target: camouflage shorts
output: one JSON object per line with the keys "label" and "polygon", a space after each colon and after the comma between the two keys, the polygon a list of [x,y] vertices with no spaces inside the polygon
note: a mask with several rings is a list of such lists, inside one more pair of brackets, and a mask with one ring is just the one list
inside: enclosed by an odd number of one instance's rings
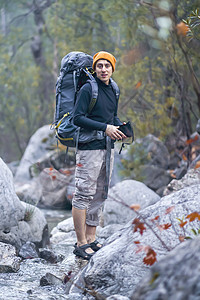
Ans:
{"label": "camouflage shorts", "polygon": [[[72,203],[73,207],[80,209],[86,209],[86,224],[93,226],[97,226],[99,223],[99,217],[101,210],[101,208],[105,200],[104,193],[105,182],[106,172],[106,150],[78,150],[76,157],[75,185],[75,191]],[[114,159],[114,149],[111,150],[110,169],[110,177],[112,171]]]}

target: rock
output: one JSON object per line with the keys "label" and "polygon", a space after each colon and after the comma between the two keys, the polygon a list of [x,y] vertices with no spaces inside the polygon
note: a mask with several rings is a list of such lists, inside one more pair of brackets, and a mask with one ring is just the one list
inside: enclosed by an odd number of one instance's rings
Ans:
{"label": "rock", "polygon": [[31,178],[29,168],[34,164],[49,151],[55,148],[56,141],[54,136],[54,132],[50,130],[50,126],[49,125],[45,125],[36,131],[34,135],[31,138],[27,147],[21,160],[18,168],[15,175],[15,182],[18,183],[26,182],[30,180]]}
{"label": "rock", "polygon": [[10,231],[10,228],[17,225],[19,221],[23,219],[25,213],[25,209],[18,198],[15,192],[13,181],[13,176],[10,170],[0,157],[0,170],[1,168],[0,177],[0,232],[3,231],[7,232]]}
{"label": "rock", "polygon": [[198,168],[196,169],[191,169],[186,173],[184,177],[179,180],[175,179],[174,178],[166,188],[163,193],[164,196],[176,191],[177,191],[185,187],[194,185],[199,184],[200,184],[200,169]]}
{"label": "rock", "polygon": [[76,240],[76,235],[74,229],[73,219],[72,217],[58,223],[56,227],[55,226],[51,232],[51,235],[50,242],[54,244],[55,244],[68,240],[70,244],[71,243],[74,244]]}
{"label": "rock", "polygon": [[178,246],[172,251],[164,258],[154,265],[152,267],[141,281],[141,282],[132,295],[131,300],[142,300],[167,299],[171,300],[176,299],[191,299],[198,300],[200,293],[199,275],[200,255],[200,238],[198,237],[193,240],[185,242]]}
{"label": "rock", "polygon": [[48,208],[66,208],[68,200],[71,204],[71,199],[67,199],[66,196],[69,184],[74,186],[73,180],[74,178],[74,169],[68,170],[66,170],[66,173],[61,173],[54,169],[50,168],[45,168],[40,174],[38,180],[40,183],[42,187],[42,197],[40,201],[40,206],[42,206]]}
{"label": "rock", "polygon": [[114,233],[119,230],[123,228],[123,225],[121,224],[112,224],[108,225],[104,227],[102,227],[98,226],[96,231],[96,235],[98,238],[99,241],[99,238],[104,240],[108,238]]}
{"label": "rock", "polygon": [[38,253],[36,247],[34,243],[28,241],[28,242],[25,243],[21,248],[19,252],[19,256],[23,258],[23,259],[27,259],[38,258]]}
{"label": "rock", "polygon": [[163,169],[167,169],[168,168],[170,156],[166,146],[160,140],[154,136],[150,134],[145,137],[146,138],[140,139],[139,139],[136,141],[141,147],[142,148],[145,155],[149,162],[149,165],[153,165]]}
{"label": "rock", "polygon": [[60,209],[70,207],[71,209],[72,194],[74,191],[74,167],[68,169],[61,169],[60,172],[55,169],[51,168],[46,168],[42,170],[39,176],[26,183],[22,185],[16,185],[16,192],[21,201],[35,205],[44,208],[49,208],[53,209],[55,208]]}
{"label": "rock", "polygon": [[187,162],[186,162],[182,160],[179,167],[176,168],[173,173],[178,181],[180,179],[187,173],[188,168],[187,166]]}
{"label": "rock", "polygon": [[14,177],[14,175],[15,175],[20,162],[18,161],[13,161],[9,163],[7,163],[7,165],[11,171]]}
{"label": "rock", "polygon": [[138,181],[132,180],[125,180],[112,187],[109,191],[108,198],[105,202],[103,215],[104,221],[104,226],[111,224],[124,224],[126,223],[135,217],[135,212],[129,208],[123,205],[119,202],[122,202],[129,206],[133,204],[140,204],[141,209],[151,205],[158,201],[159,201],[160,197],[154,192],[147,187],[142,183]]}
{"label": "rock", "polygon": [[144,165],[140,167],[139,166],[140,172],[140,173],[143,179],[142,182],[151,189],[157,192],[157,190],[168,185],[171,180],[171,177],[167,170],[164,169],[153,165]]}
{"label": "rock", "polygon": [[47,152],[41,158],[37,160],[38,161],[29,167],[30,176],[33,177],[37,177],[40,173],[40,172],[46,168],[55,168],[56,170],[67,169],[65,168],[70,169],[70,168],[75,166],[75,152],[70,151],[69,150],[67,154],[65,153],[67,152],[56,149],[57,150]]}
{"label": "rock", "polygon": [[[133,226],[132,222],[127,223],[124,228],[115,233],[106,241],[105,246],[101,249],[92,257],[87,265],[78,275],[69,293],[77,293],[76,283],[81,284],[83,288],[86,286],[90,286],[98,293],[106,297],[117,294],[124,296],[130,297],[139,283],[145,275],[149,267],[144,264],[143,260],[146,255],[143,251],[138,252],[139,248],[134,242],[139,240],[141,246],[151,246],[156,253],[157,262],[175,247],[180,244],[179,238],[184,235],[192,237],[192,228],[198,231],[199,225],[198,221],[189,222],[185,225],[184,230],[179,226],[180,222],[178,219],[191,213],[200,210],[200,185],[193,186],[184,188],[179,191],[164,197],[153,205],[147,207],[140,212],[143,220],[152,226],[154,232],[145,225],[146,229],[142,235],[137,231],[133,233]],[[169,229],[160,231],[159,226],[165,224]],[[153,233],[155,232],[159,238]],[[168,211],[170,207],[171,212]]]}
{"label": "rock", "polygon": [[53,263],[57,263],[58,259],[54,252],[48,249],[41,248],[43,249],[39,249],[39,254],[40,258],[44,259],[49,262],[55,264]]}
{"label": "rock", "polygon": [[141,139],[137,139],[126,154],[126,156],[121,159],[121,167],[119,171],[129,178],[141,181],[150,188],[157,192],[157,190],[163,189],[170,182],[171,178],[167,170],[169,166],[170,160],[170,156],[167,147],[157,138],[150,134],[145,137]]}
{"label": "rock", "polygon": [[131,299],[129,298],[128,297],[117,294],[116,295],[112,295],[112,296],[106,298],[106,300],[127,300]]}
{"label": "rock", "polygon": [[72,295],[71,293],[69,297],[67,294],[65,299],[68,300],[84,300],[84,298],[82,297],[83,296],[77,293],[73,293]]}
{"label": "rock", "polygon": [[16,255],[16,249],[12,245],[8,245],[4,243],[0,242],[0,273],[5,273],[16,272],[19,270],[20,266],[20,260]]}
{"label": "rock", "polygon": [[126,145],[122,152],[119,155],[119,153],[121,146],[121,142],[117,142],[115,143],[114,158],[114,162],[111,179],[110,186],[111,187],[115,185],[119,182],[121,182],[124,178],[124,177],[121,173],[121,172],[123,169],[122,160],[127,158],[128,154],[128,150],[130,149],[129,145]]}
{"label": "rock", "polygon": [[15,192],[14,187],[13,181],[13,177],[11,172],[5,163],[0,159],[0,166],[1,170],[0,177],[0,228],[0,241],[14,245],[18,249],[20,249],[22,245],[28,241],[34,242],[38,246],[44,246],[49,242],[47,223],[45,218],[42,212],[37,208],[31,205],[26,204],[20,201]]}
{"label": "rock", "polygon": [[35,205],[35,206],[39,205],[40,202],[42,198],[42,186],[39,181],[40,180],[34,179],[22,185],[17,186],[15,187],[16,193],[20,200],[29,204]]}
{"label": "rock", "polygon": [[27,204],[22,202],[24,206],[25,208],[26,206],[26,214],[28,215],[28,219],[26,216],[26,222],[30,228],[31,234],[31,239],[28,239],[32,242],[35,243],[38,248],[40,248],[45,247],[48,243],[49,245],[49,235],[48,226],[47,222],[43,213],[40,209],[36,207],[31,205],[27,205]]}
{"label": "rock", "polygon": [[69,232],[74,230],[73,218],[71,217],[67,219],[62,221],[57,224],[57,229],[60,231],[65,232]]}
{"label": "rock", "polygon": [[43,276],[40,280],[40,286],[56,285],[62,284],[63,282],[62,283],[62,278],[60,278],[56,276],[55,275],[50,273],[46,273],[45,276]]}

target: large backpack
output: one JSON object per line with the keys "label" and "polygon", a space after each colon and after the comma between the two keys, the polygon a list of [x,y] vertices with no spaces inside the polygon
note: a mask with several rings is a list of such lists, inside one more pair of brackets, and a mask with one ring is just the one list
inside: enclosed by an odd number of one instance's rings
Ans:
{"label": "large backpack", "polygon": [[[56,134],[57,139],[64,145],[68,147],[77,147],[78,142],[87,143],[96,139],[104,139],[104,132],[95,130],[91,131],[82,130],[73,123],[74,108],[78,93],[80,89],[86,82],[90,83],[92,91],[92,95],[90,104],[88,110],[88,114],[90,114],[96,102],[98,95],[98,86],[96,81],[93,75],[92,64],[93,60],[92,56],[82,52],[70,52],[62,59],[61,64],[60,74],[57,80],[56,85],[56,100],[55,117],[54,126]],[[111,79],[112,87],[117,99],[119,98],[119,89],[116,83]]]}

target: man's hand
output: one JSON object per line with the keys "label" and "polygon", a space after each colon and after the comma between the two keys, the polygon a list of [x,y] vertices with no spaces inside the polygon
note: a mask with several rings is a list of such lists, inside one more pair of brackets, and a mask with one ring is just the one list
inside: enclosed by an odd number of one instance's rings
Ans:
{"label": "man's hand", "polygon": [[126,134],[125,136],[119,129],[118,130],[119,126],[109,125],[107,125],[106,132],[105,130],[107,137],[108,135],[111,139],[116,140],[120,140],[124,138],[126,138]]}

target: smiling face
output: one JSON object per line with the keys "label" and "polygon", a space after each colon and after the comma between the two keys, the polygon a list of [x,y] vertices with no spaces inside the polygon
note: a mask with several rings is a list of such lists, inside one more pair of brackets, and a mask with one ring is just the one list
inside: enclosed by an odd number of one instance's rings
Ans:
{"label": "smiling face", "polygon": [[107,60],[101,59],[97,61],[95,66],[95,70],[97,78],[98,78],[103,82],[108,85],[109,84],[109,80],[112,75],[113,72],[111,63]]}

